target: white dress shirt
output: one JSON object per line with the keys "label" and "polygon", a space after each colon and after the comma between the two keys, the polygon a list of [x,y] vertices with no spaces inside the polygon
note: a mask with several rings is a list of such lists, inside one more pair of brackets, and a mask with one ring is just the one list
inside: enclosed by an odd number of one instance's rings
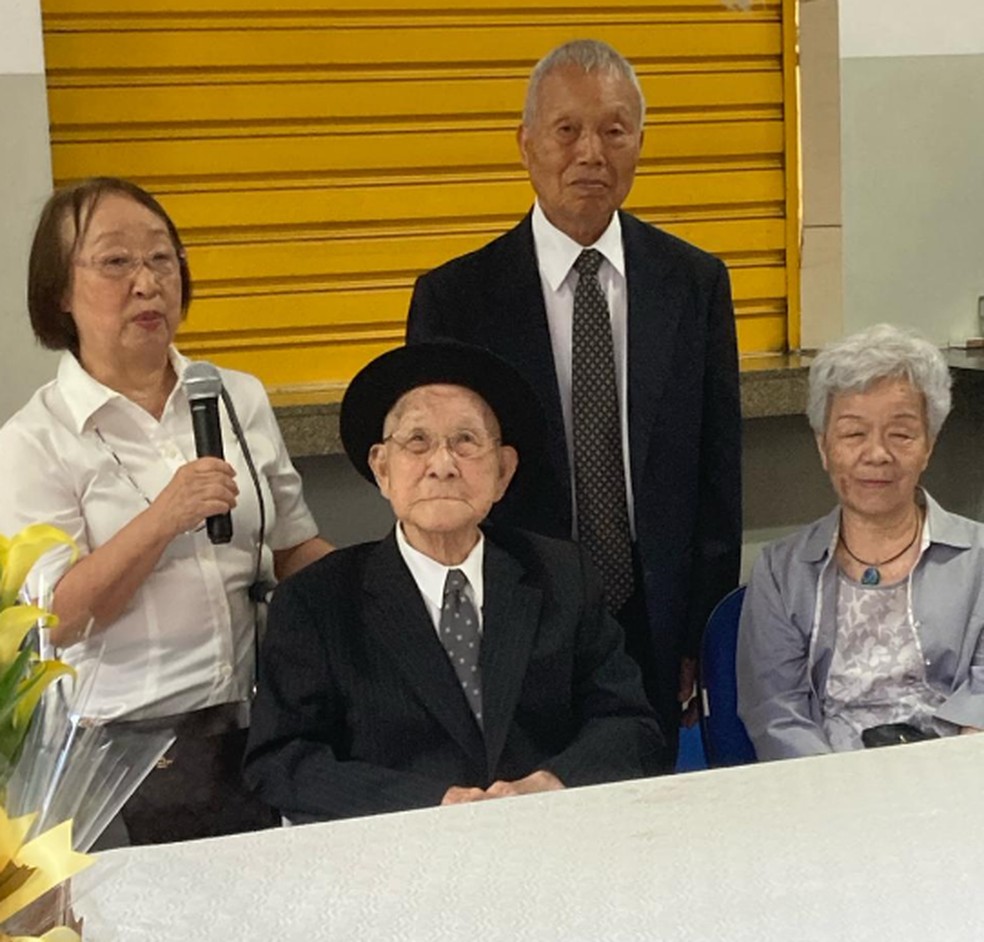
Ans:
{"label": "white dress shirt", "polygon": [[478,542],[461,564],[451,567],[444,565],[411,546],[404,535],[401,524],[396,525],[396,536],[398,548],[422,596],[436,632],[439,636],[440,615],[444,604],[444,588],[449,569],[457,569],[463,572],[468,581],[463,591],[475,607],[478,617],[479,632],[482,632],[482,607],[484,598],[483,583],[484,535],[480,530]]}
{"label": "white dress shirt", "polygon": [[[257,496],[240,447],[222,407],[220,413],[226,459],[237,470],[238,502],[232,513],[234,536],[230,544],[212,546],[204,529],[175,537],[119,618],[86,641],[64,649],[63,657],[78,668],[81,680],[98,666],[98,675],[85,714],[102,719],[160,717],[249,698],[254,670],[254,615],[247,593],[254,576],[259,525]],[[59,527],[75,539],[83,556],[103,545],[156,498],[180,467],[196,457],[189,405],[180,381],[174,387],[159,421],[127,398],[93,379],[70,353],[62,355],[56,379],[40,388],[26,405],[0,429],[0,452],[4,457],[4,485],[0,492],[0,532],[11,535],[30,523],[43,522]],[[235,406],[261,482],[267,516],[261,576],[272,579],[274,550],[292,547],[316,535],[317,527],[303,500],[300,478],[291,463],[263,387],[253,376],[221,369],[222,380]],[[53,585],[68,567],[67,554],[55,553],[40,561],[31,577]],[[171,362],[179,379],[189,361],[172,349]]]}
{"label": "white dress shirt", "polygon": [[532,230],[561,401],[571,475],[573,502],[574,535],[576,539],[577,503],[574,475],[572,404],[572,350],[574,294],[579,276],[573,265],[585,247],[599,250],[604,259],[598,271],[598,279],[607,300],[611,320],[628,514],[631,534],[634,540],[635,531],[628,433],[628,299],[625,261],[618,213],[614,213],[608,227],[592,246],[582,246],[549,222],[537,201],[532,212]]}

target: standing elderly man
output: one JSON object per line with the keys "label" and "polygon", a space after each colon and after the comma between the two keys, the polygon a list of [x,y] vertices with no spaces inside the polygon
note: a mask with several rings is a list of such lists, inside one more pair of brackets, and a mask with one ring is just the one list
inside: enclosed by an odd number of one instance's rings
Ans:
{"label": "standing elderly man", "polygon": [[646,688],[674,751],[683,703],[691,696],[703,623],[714,605],[737,581],[741,543],[740,414],[734,318],[727,272],[721,261],[619,209],[632,184],[642,144],[645,103],[631,64],[605,43],[581,39],[558,48],[542,59],[532,73],[517,143],[537,197],[534,207],[518,226],[478,251],[454,260],[419,278],[411,301],[407,336],[410,343],[444,336],[484,346],[511,362],[539,393],[547,418],[546,456],[538,478],[511,490],[492,517],[550,535],[576,537],[586,546],[603,576],[608,605],[626,628],[628,648],[641,665]]}
{"label": "standing elderly man", "polygon": [[533,393],[516,371],[486,351],[451,342],[396,349],[374,360],[354,378],[343,401],[340,422],[343,445],[360,474],[376,482],[391,504],[398,523],[387,539],[337,551],[280,586],[271,605],[244,775],[266,801],[295,821],[353,816],[535,792],[654,774],[663,763],[663,739],[645,697],[637,668],[623,650],[621,629],[604,608],[599,581],[577,545],[502,527],[479,528],[490,509],[506,492],[521,460],[534,464],[543,429]]}

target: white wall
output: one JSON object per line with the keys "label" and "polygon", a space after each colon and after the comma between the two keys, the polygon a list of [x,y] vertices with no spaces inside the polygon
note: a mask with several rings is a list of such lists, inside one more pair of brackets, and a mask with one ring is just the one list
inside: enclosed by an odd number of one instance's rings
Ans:
{"label": "white wall", "polygon": [[844,279],[844,329],[849,332],[885,319],[916,327],[940,344],[957,343],[983,332],[977,316],[979,297],[984,296],[984,2],[974,0],[841,0],[840,16]]}
{"label": "white wall", "polygon": [[[40,9],[39,0],[0,0],[0,177],[0,204],[3,208],[3,223],[0,227],[0,334],[3,338],[0,357],[0,423],[25,402],[36,387],[53,375],[56,357],[37,347],[29,326],[26,304],[26,272],[30,241],[39,211],[51,190],[51,172]],[[2,482],[2,460],[0,456],[0,478]]]}
{"label": "white wall", "polygon": [[43,74],[44,69],[40,11],[39,0],[0,0],[0,20],[4,27],[0,34],[0,70],[6,74]]}
{"label": "white wall", "polygon": [[979,0],[840,0],[841,57],[845,58],[984,54],[984,4]]}

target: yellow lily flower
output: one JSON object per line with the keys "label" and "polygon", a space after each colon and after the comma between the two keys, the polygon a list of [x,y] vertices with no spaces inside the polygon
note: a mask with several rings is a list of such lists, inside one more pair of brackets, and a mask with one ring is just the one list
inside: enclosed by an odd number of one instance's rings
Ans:
{"label": "yellow lily flower", "polygon": [[17,604],[19,592],[31,569],[42,555],[58,545],[70,547],[72,563],[78,558],[78,550],[73,540],[61,530],[46,524],[36,524],[27,527],[11,539],[0,536],[0,790],[7,781],[19,756],[33,713],[46,687],[56,678],[67,673],[75,674],[73,669],[57,660],[40,660],[32,650],[21,650],[26,635],[37,624],[57,625],[57,617],[36,606]]}
{"label": "yellow lily flower", "polygon": [[[69,546],[73,564],[80,554],[73,540],[62,531],[45,523],[27,527],[11,539],[0,535],[0,794],[18,759],[33,715],[45,688],[57,677],[76,672],[59,660],[40,660],[32,646],[23,647],[25,637],[35,625],[56,626],[58,619],[38,606],[18,604],[18,595],[32,567],[43,554],[58,546]],[[11,820],[0,806],[0,923],[86,866],[92,859],[73,852],[71,844],[71,821],[66,821],[25,844],[24,840],[33,815]],[[42,936],[18,936],[13,938],[0,931],[0,942],[81,942],[78,932],[64,926],[51,929]]]}
{"label": "yellow lily flower", "polygon": [[7,936],[0,934],[0,942],[43,942],[82,942],[81,937],[73,930],[66,927],[56,927],[39,937],[33,936]]}
{"label": "yellow lily flower", "polygon": [[16,657],[25,636],[38,622],[44,621],[48,627],[54,627],[58,622],[57,617],[36,606],[28,605],[16,605],[0,611],[0,672],[4,671]]}
{"label": "yellow lily flower", "polygon": [[19,592],[32,567],[42,555],[58,545],[70,546],[72,552],[71,563],[75,562],[79,556],[76,544],[67,534],[57,528],[47,524],[34,524],[25,528],[12,538],[0,537],[0,611],[15,603]]}
{"label": "yellow lily flower", "polygon": [[[11,819],[0,809],[0,865],[7,869],[12,864],[27,871],[26,879],[20,879],[0,894],[0,922],[4,921],[44,894],[90,865],[95,858],[75,852],[72,848],[72,821],[66,821],[47,830],[27,843],[22,842],[34,815]],[[48,934],[40,937],[48,942],[60,942],[73,937]]]}

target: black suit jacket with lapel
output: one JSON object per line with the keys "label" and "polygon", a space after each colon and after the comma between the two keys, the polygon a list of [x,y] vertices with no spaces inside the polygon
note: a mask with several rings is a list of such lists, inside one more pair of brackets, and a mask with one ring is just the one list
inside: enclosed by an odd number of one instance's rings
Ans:
{"label": "black suit jacket with lapel", "polygon": [[574,544],[492,526],[486,531],[482,650],[484,736],[477,726],[393,534],[383,541],[339,550],[306,568],[278,588],[270,610],[245,765],[246,778],[264,799],[293,820],[336,818],[437,805],[451,785],[486,787],[497,779],[514,780],[543,767],[571,786],[655,774],[663,762],[663,739],[644,695],[637,667],[624,653],[621,630],[604,610],[597,578]]}
{"label": "black suit jacket with lapel", "polygon": [[[628,381],[629,441],[637,551],[642,566],[653,663],[644,667],[655,675],[663,710],[674,705],[680,656],[697,654],[703,627],[714,604],[737,583],[741,547],[740,408],[735,325],[727,270],[718,259],[626,213],[620,212],[628,291]],[[518,226],[474,253],[453,260],[418,278],[411,303],[406,337],[409,343],[446,337],[486,347],[516,366],[539,393],[549,426],[545,460],[534,467],[522,466],[506,497],[493,509],[492,520],[563,538],[572,536],[571,476],[558,385],[531,226],[530,214]]]}

